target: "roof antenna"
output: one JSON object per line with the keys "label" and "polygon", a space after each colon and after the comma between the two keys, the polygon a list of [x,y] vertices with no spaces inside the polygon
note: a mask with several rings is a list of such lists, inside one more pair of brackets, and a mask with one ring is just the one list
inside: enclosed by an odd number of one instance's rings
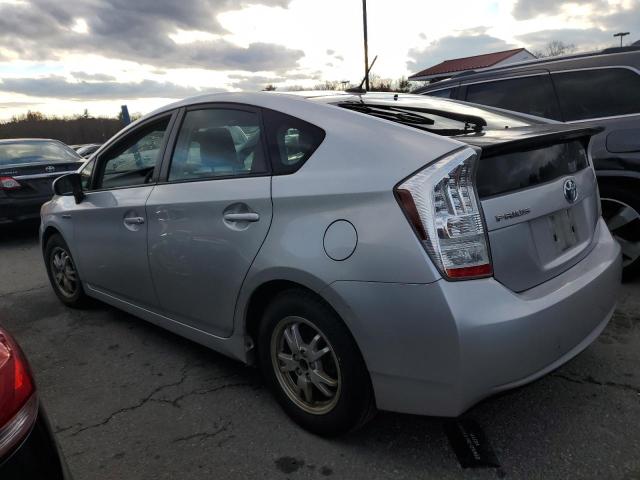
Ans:
{"label": "roof antenna", "polygon": [[356,87],[349,88],[345,90],[346,92],[351,93],[363,94],[367,92],[366,91],[363,87],[366,81],[368,84],[369,74],[375,63],[377,59],[377,55],[376,55],[367,70],[365,75],[360,84]]}

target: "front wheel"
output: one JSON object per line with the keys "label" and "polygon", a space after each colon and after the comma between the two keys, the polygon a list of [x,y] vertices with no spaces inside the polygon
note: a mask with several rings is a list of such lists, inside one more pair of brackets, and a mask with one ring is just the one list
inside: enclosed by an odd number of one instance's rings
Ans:
{"label": "front wheel", "polygon": [[372,415],[375,409],[369,375],[359,351],[350,333],[342,321],[332,309],[316,296],[306,291],[294,289],[279,294],[266,309],[260,327],[258,350],[261,369],[266,380],[283,408],[291,418],[304,428],[319,435],[330,436],[341,434],[363,425]]}
{"label": "front wheel", "polygon": [[44,254],[47,272],[49,279],[54,291],[58,297],[65,305],[76,308],[80,308],[88,305],[88,298],[85,294],[73,259],[66,243],[62,237],[58,234],[54,234],[47,241]]}
{"label": "front wheel", "polygon": [[610,184],[600,185],[600,190],[602,210],[602,215],[613,237],[620,243],[623,259],[623,276],[624,280],[630,280],[640,273],[640,194],[625,186]]}

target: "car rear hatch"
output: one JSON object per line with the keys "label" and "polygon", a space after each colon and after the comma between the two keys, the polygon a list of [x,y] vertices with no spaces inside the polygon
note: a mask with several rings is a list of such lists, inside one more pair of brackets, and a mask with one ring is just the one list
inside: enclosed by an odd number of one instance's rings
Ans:
{"label": "car rear hatch", "polygon": [[23,199],[50,196],[53,194],[51,184],[58,177],[63,174],[75,171],[84,163],[81,159],[80,161],[45,163],[37,162],[25,164],[12,164],[0,166],[0,177],[10,177],[16,180],[20,186],[17,188],[3,190],[3,192],[8,198]]}
{"label": "car rear hatch", "polygon": [[500,131],[486,131],[481,135],[457,139],[483,149],[477,175],[477,186],[486,221],[495,278],[513,291],[520,292],[540,284],[562,273],[576,264],[587,255],[593,246],[599,215],[599,198],[595,174],[588,157],[588,144],[590,137],[601,130],[597,128],[555,125],[537,125]]}

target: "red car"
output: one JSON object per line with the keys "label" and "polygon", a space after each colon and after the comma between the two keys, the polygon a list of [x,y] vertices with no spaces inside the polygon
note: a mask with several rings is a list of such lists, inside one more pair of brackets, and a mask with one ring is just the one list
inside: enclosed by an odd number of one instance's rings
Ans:
{"label": "red car", "polygon": [[5,480],[66,480],[71,478],[51,430],[50,426],[43,408],[39,401],[34,380],[28,363],[24,354],[16,342],[4,329],[0,328],[0,479]]}

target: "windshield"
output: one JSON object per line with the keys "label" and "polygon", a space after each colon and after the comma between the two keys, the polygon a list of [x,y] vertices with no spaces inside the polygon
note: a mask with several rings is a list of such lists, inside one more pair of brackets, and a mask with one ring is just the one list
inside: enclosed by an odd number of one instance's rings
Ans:
{"label": "windshield", "polygon": [[74,151],[58,142],[52,141],[20,141],[22,142],[0,143],[0,165],[24,164],[41,162],[45,163],[75,162],[80,159]]}

